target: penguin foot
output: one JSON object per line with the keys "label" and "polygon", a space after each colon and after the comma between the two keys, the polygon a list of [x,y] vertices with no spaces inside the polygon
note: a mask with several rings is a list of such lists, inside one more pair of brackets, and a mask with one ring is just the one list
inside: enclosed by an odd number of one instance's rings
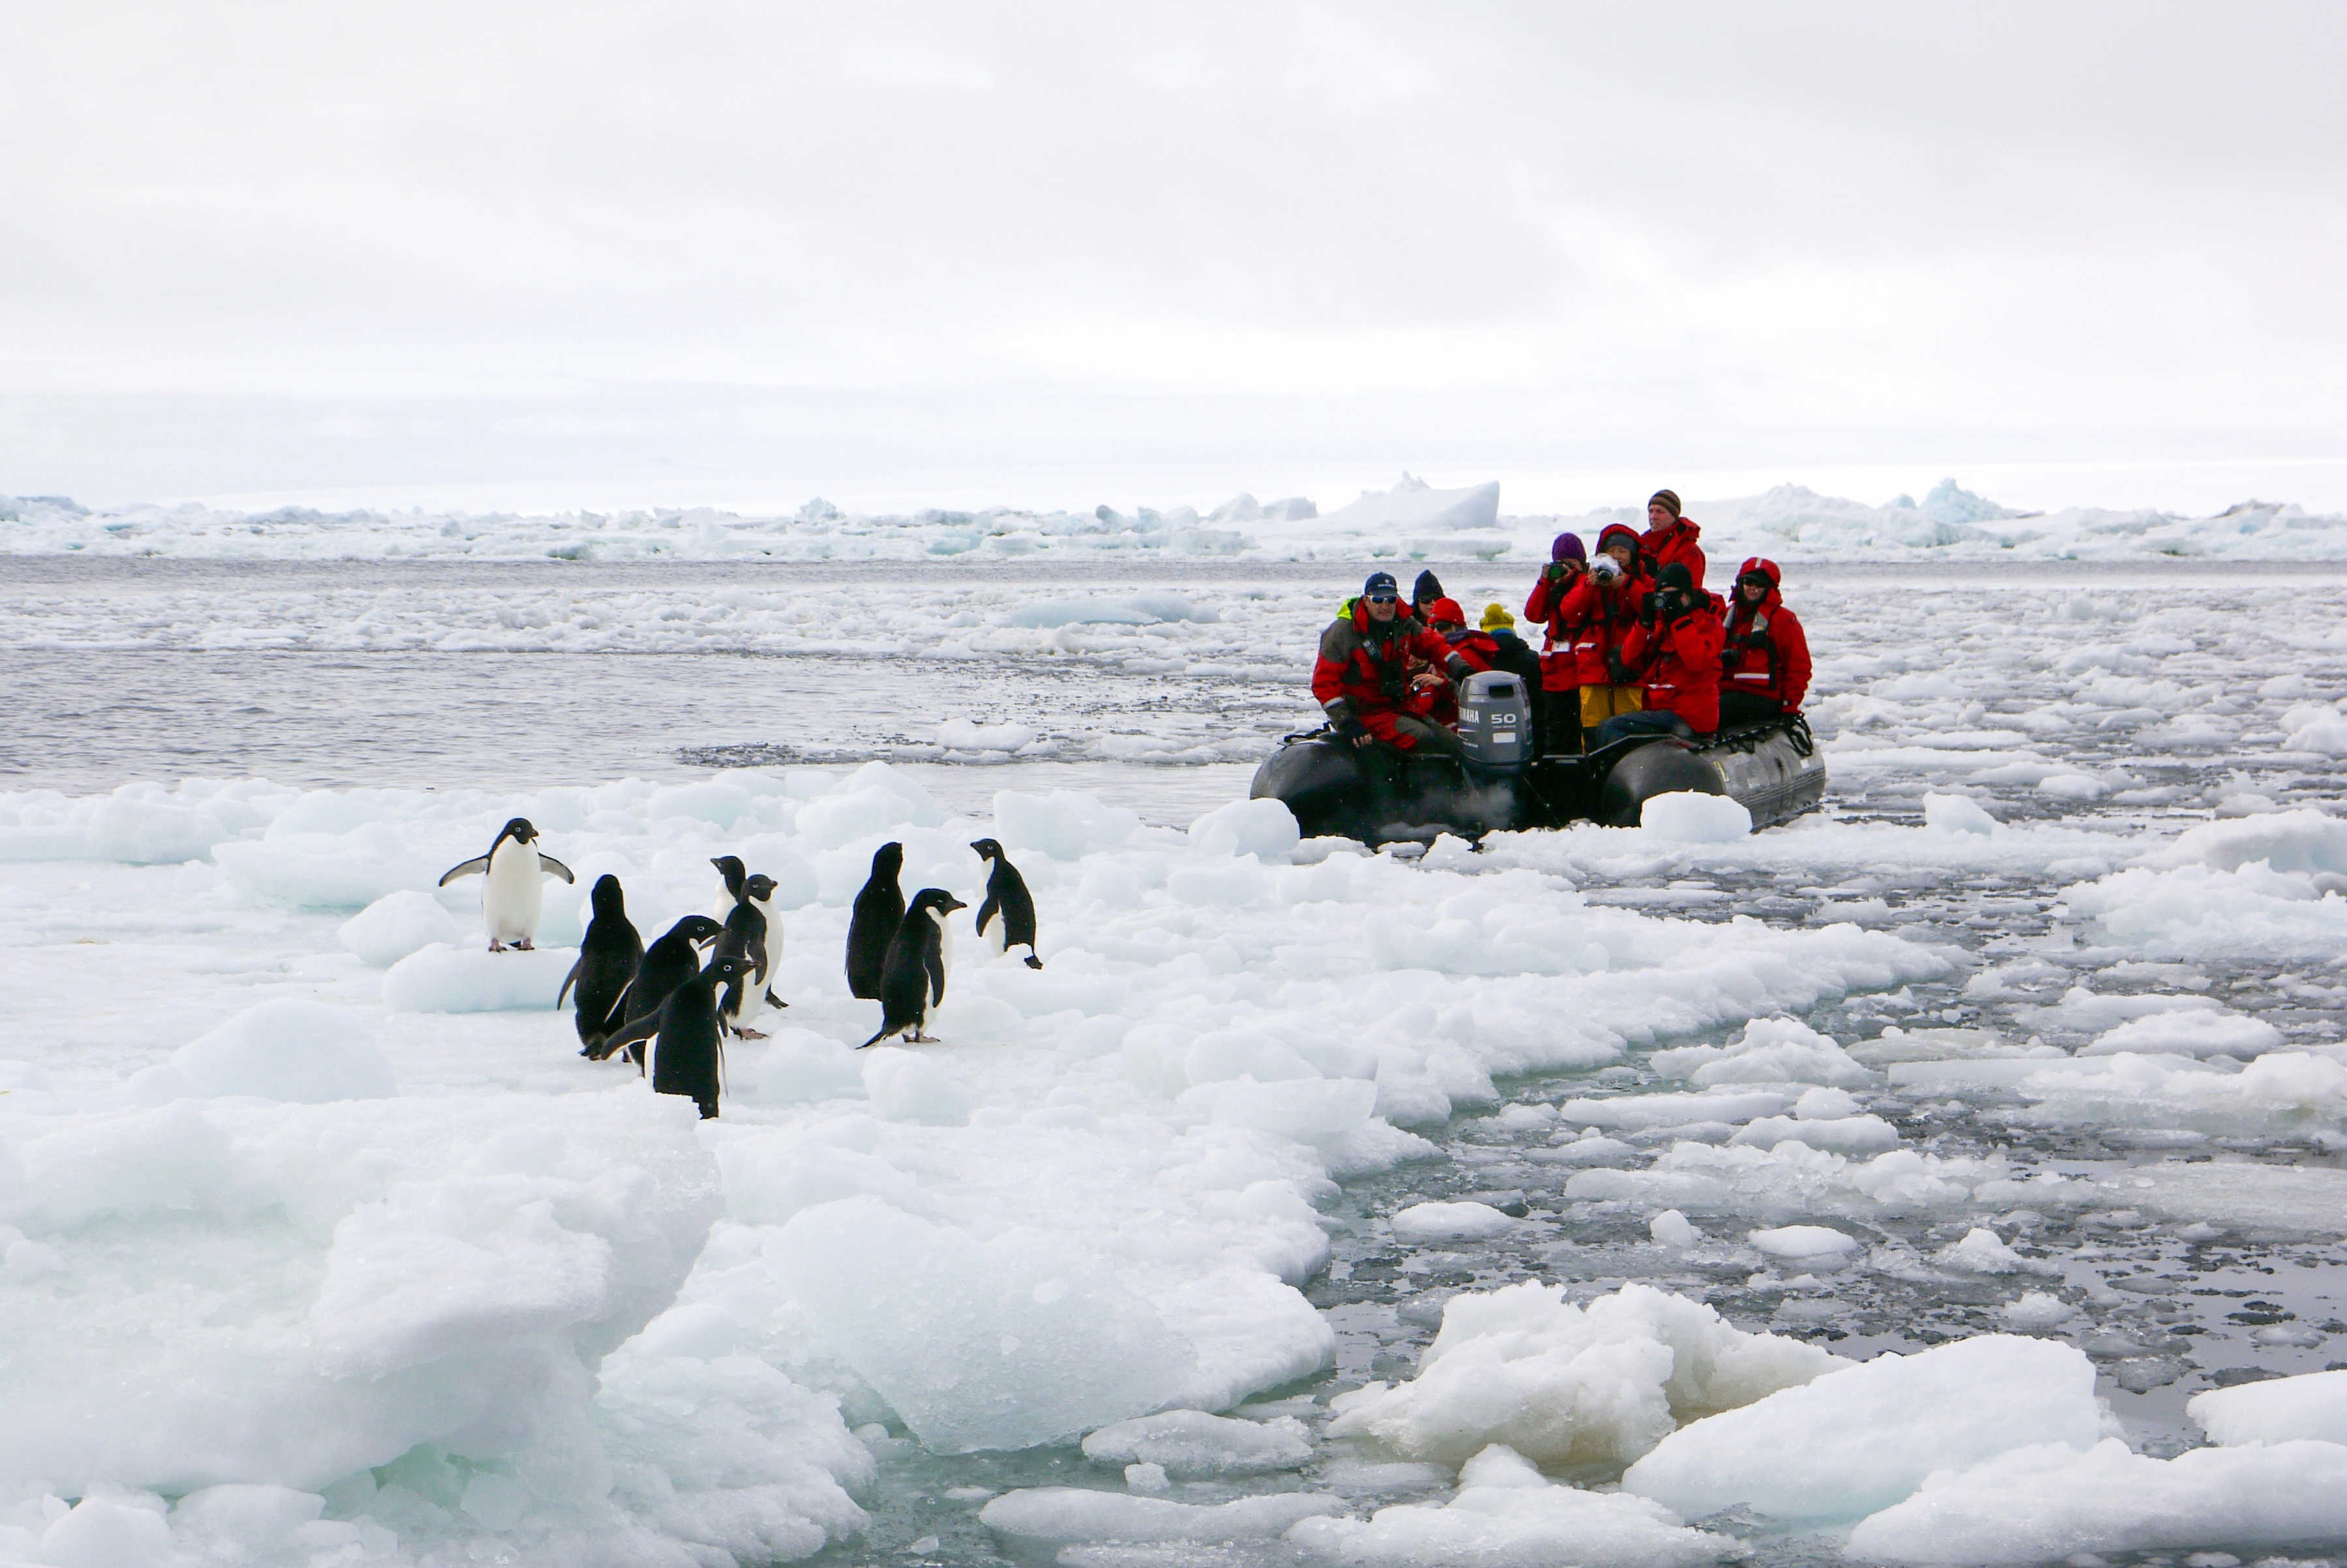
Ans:
{"label": "penguin foot", "polygon": [[523,939],[516,944],[517,950],[525,951],[534,951],[534,942],[528,939]]}
{"label": "penguin foot", "polygon": [[1032,969],[1040,970],[1044,967],[1040,958],[1030,952],[1024,960],[1026,966]]}
{"label": "penguin foot", "polygon": [[493,938],[488,942],[488,951],[493,952],[501,952],[507,950],[505,945],[499,940]]}
{"label": "penguin foot", "polygon": [[745,1028],[737,1028],[735,1033],[742,1039],[747,1040],[762,1040],[769,1038],[761,1031]]}
{"label": "penguin foot", "polygon": [[903,1037],[909,1043],[914,1044],[935,1043],[943,1043],[938,1038],[928,1035],[917,1029],[913,1032]]}

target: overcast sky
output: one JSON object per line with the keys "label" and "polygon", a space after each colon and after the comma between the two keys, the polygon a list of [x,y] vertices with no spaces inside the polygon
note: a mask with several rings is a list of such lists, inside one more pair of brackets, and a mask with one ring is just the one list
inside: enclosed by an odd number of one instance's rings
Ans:
{"label": "overcast sky", "polygon": [[1410,467],[1441,482],[1501,478],[1510,510],[1647,476],[2006,475],[2069,472],[2118,501],[2197,466],[2272,497],[2347,499],[2347,6],[2310,5],[137,5],[8,2],[0,26],[0,493],[61,489],[90,499],[364,487],[567,487],[627,502],[867,497],[1211,503],[1233,489],[1333,494]]}

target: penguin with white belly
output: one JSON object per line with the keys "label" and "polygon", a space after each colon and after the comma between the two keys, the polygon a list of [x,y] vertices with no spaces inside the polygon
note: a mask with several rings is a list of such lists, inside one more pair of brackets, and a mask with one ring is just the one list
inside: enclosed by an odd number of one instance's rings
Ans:
{"label": "penguin with white belly", "polygon": [[439,878],[439,886],[475,873],[484,874],[483,909],[490,951],[532,950],[542,911],[544,876],[554,876],[569,884],[576,881],[569,866],[533,847],[539,835],[529,821],[518,817],[506,823],[487,854],[454,866]]}
{"label": "penguin with white belly", "polygon": [[1019,870],[1009,861],[999,843],[989,837],[971,844],[973,850],[991,865],[986,894],[976,918],[977,930],[997,955],[1024,946],[1026,967],[1038,969],[1043,967],[1036,952],[1037,917],[1033,899]]}
{"label": "penguin with white belly", "polygon": [[891,1034],[902,1034],[908,1043],[938,1043],[923,1032],[931,1009],[942,1002],[952,961],[952,936],[947,917],[969,906],[944,890],[926,887],[915,896],[889,948],[881,986],[884,1018],[880,1030],[858,1049],[867,1048]]}
{"label": "penguin with white belly", "polygon": [[787,1006],[775,999],[768,987],[773,959],[781,941],[778,923],[771,927],[763,911],[769,904],[776,884],[761,873],[745,878],[742,897],[727,918],[713,956],[735,955],[744,959],[750,968],[742,978],[729,982],[720,999],[720,1019],[733,1033],[749,1040],[764,1039],[765,1035],[746,1026],[770,1007]]}
{"label": "penguin with white belly", "polygon": [[[771,975],[773,964],[782,956],[784,936],[783,924],[771,901],[777,884],[769,876],[750,876],[741,857],[730,855],[712,858],[720,876],[721,887],[712,916],[722,925],[729,921],[736,906],[747,897],[764,921],[764,938],[767,958],[762,975]],[[761,987],[748,1010],[751,1017],[766,1008],[780,1009],[788,1005],[776,999],[762,979]]]}

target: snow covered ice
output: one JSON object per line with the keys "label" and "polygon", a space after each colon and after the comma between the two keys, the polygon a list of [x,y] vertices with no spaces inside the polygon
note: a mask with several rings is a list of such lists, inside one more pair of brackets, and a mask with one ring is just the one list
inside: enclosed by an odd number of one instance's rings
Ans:
{"label": "snow covered ice", "polygon": [[[1297,690],[1314,631],[1347,591],[1385,529],[1466,602],[1522,602],[1532,528],[1467,487],[1362,504],[1021,519],[272,518],[26,509],[7,528],[13,581],[77,586],[15,597],[0,641],[40,734],[83,712],[90,744],[0,796],[0,915],[13,1032],[0,1052],[0,1561],[105,1563],[838,1561],[1681,1564],[1753,1558],[2051,1563],[2080,1553],[2339,1556],[2347,1214],[2347,825],[2334,814],[2347,643],[2308,584],[2347,531],[2269,509],[2232,524],[2002,518],[1953,493],[1864,514],[1799,497],[1697,518],[1796,561],[1896,548],[1954,560],[1788,570],[1820,660],[1813,716],[1835,779],[1827,812],[1756,836],[1704,801],[1657,802],[1644,826],[1441,840],[1415,861],[1298,835],[1291,816],[1243,795],[1248,764],[1312,716]],[[722,1119],[589,1061],[555,1005],[596,876],[619,875],[646,937],[708,906],[724,852],[775,876],[785,933],[764,1040],[733,1047]],[[881,841],[906,845],[905,883],[979,899],[979,836],[1008,845],[1040,907],[1042,971],[989,958],[967,927],[934,1047],[851,1050],[879,1021],[839,973],[847,908]],[[538,953],[487,953],[477,888],[433,884],[520,814],[579,879],[549,886]],[[119,657],[186,698],[190,754],[105,719],[73,671]],[[298,768],[179,769],[171,754],[229,755],[198,661],[282,717],[250,744]],[[537,713],[507,753],[470,680],[487,660]],[[2303,558],[2288,574],[2156,556],[2183,539],[2248,559]],[[510,559],[487,584],[391,549]],[[378,698],[420,712],[389,742],[358,722]],[[229,586],[206,552],[263,558]]]}

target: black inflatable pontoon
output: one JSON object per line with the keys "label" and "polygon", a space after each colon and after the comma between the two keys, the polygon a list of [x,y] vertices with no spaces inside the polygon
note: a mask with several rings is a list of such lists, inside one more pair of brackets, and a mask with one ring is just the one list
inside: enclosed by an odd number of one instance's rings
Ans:
{"label": "black inflatable pontoon", "polygon": [[1645,801],[1669,793],[1693,792],[1727,795],[1747,807],[1757,831],[1815,808],[1823,797],[1826,770],[1805,722],[1799,717],[1719,733],[1696,743],[1663,737],[1634,737],[1587,753],[1528,759],[1520,755],[1529,731],[1529,702],[1517,677],[1497,672],[1471,676],[1461,690],[1460,732],[1470,759],[1401,754],[1384,748],[1374,758],[1334,741],[1326,730],[1293,736],[1258,768],[1250,795],[1280,800],[1291,808],[1305,835],[1337,835],[1372,843],[1428,838],[1445,831],[1472,838],[1497,830],[1557,827],[1575,820],[1637,826]]}

